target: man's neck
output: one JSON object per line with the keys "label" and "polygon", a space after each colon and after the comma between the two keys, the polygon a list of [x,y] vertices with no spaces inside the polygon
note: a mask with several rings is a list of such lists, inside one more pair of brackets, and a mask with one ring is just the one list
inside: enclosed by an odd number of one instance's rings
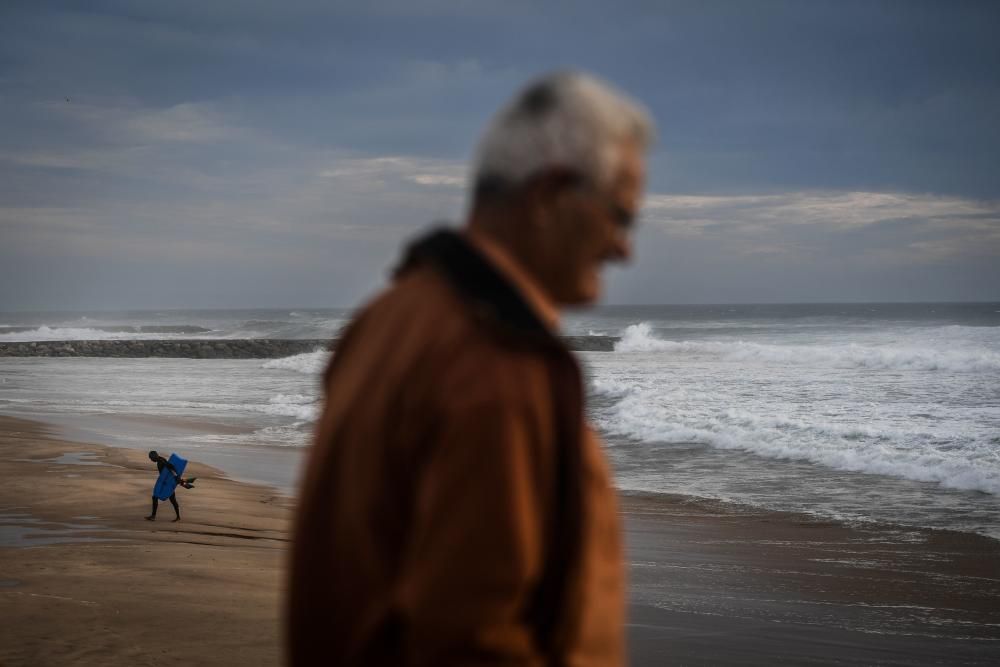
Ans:
{"label": "man's neck", "polygon": [[560,315],[556,305],[523,263],[519,260],[516,252],[504,239],[489,232],[488,228],[473,224],[469,224],[464,231],[466,237],[488,260],[498,270],[504,275],[521,294],[532,309],[550,330],[554,332],[558,329]]}

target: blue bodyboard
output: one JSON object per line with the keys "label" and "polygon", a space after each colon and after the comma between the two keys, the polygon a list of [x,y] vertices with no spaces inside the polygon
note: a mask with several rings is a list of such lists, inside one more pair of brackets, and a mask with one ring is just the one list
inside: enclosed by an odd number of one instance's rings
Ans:
{"label": "blue bodyboard", "polygon": [[176,474],[165,466],[161,472],[154,486],[153,495],[160,500],[166,500],[173,494],[177,485],[176,477],[181,477],[187,464],[187,460],[182,458],[174,453],[168,459],[169,463],[173,465],[176,470]]}

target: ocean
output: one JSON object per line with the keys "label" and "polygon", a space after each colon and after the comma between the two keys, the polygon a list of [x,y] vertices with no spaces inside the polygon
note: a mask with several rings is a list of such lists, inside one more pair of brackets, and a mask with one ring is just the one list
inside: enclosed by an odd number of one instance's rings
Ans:
{"label": "ocean", "polygon": [[[677,494],[853,522],[875,521],[974,532],[1000,539],[1000,303],[969,304],[830,304],[663,306],[608,306],[567,314],[562,325],[565,335],[618,337],[613,352],[577,352],[585,371],[590,418],[605,440],[619,488],[627,494]],[[0,358],[0,413],[58,424],[66,435],[121,446],[172,452],[217,466],[236,478],[267,483],[292,494],[319,405],[319,376],[330,355],[322,349],[279,359]],[[346,309],[247,310],[56,313],[0,313],[0,343],[33,340],[253,338],[332,338],[351,316]]]}

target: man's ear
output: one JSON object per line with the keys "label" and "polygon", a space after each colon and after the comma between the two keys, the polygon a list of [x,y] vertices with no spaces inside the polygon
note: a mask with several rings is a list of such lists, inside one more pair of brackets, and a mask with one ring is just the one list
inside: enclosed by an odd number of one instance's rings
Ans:
{"label": "man's ear", "polygon": [[565,190],[579,186],[583,181],[581,174],[576,170],[568,167],[560,166],[553,166],[540,171],[529,179],[527,183],[528,187],[542,195],[553,195]]}
{"label": "man's ear", "polygon": [[544,225],[552,217],[554,210],[561,198],[566,192],[582,183],[582,178],[578,171],[565,167],[558,166],[548,168],[536,174],[527,180],[524,186],[525,200],[529,215],[527,216],[532,225]]}

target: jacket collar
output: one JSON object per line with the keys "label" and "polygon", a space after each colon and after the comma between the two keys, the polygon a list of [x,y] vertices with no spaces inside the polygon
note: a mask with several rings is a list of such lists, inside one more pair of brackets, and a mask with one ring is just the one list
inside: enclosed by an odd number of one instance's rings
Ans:
{"label": "jacket collar", "polygon": [[[408,247],[396,274],[401,275],[416,266],[427,263],[439,270],[453,288],[466,300],[473,304],[477,312],[485,314],[515,332],[531,338],[557,340],[551,328],[554,308],[537,300],[544,297],[533,284],[523,284],[528,279],[499,248],[495,254],[490,248],[483,249],[477,240],[473,241],[455,230],[440,228],[418,239]],[[533,294],[535,306],[530,305],[525,293]]]}
{"label": "jacket collar", "polygon": [[485,257],[520,294],[523,299],[551,332],[558,332],[560,315],[557,308],[538,283],[523,267],[519,261],[499,244],[486,235],[469,229],[463,233],[464,238]]}

